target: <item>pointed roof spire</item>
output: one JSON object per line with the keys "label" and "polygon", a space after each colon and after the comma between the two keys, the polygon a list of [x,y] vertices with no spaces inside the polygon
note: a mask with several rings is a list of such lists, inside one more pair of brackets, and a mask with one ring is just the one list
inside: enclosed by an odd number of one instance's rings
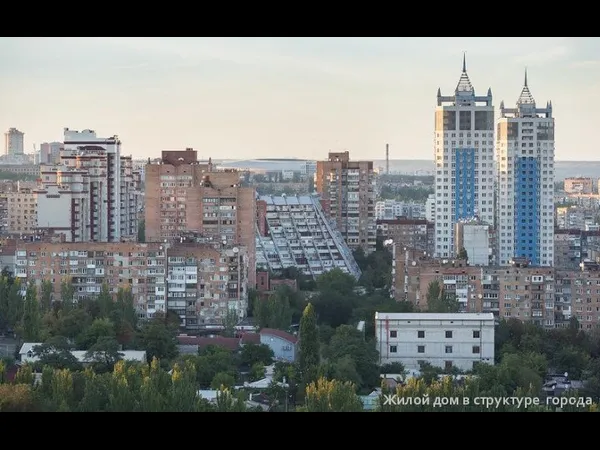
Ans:
{"label": "pointed roof spire", "polygon": [[471,83],[466,70],[466,51],[463,55],[463,62],[462,73],[456,88],[456,93],[469,94],[474,95],[474,89]]}
{"label": "pointed roof spire", "polygon": [[527,69],[525,69],[525,72],[524,85],[520,95],[517,101],[517,105],[525,104],[534,105],[535,105],[535,101],[530,91],[528,86],[527,73]]}

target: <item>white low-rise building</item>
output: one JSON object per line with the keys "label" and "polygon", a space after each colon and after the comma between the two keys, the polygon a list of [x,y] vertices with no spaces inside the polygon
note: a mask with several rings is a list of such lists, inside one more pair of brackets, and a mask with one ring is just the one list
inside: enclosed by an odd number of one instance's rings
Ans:
{"label": "white low-rise building", "polygon": [[[35,353],[35,347],[43,345],[42,343],[24,343],[19,352],[21,363],[33,363],[39,360],[39,358]],[[119,352],[122,359],[126,361],[146,363],[147,361],[146,351],[125,350]],[[87,351],[78,351],[74,350],[70,352],[80,363],[85,364],[92,362],[86,357]]]}
{"label": "white low-rise building", "polygon": [[401,362],[407,370],[418,370],[422,361],[447,370],[453,367],[463,370],[471,370],[475,362],[494,364],[494,345],[495,323],[493,314],[467,313],[385,313],[376,312],[375,317],[377,349],[380,354],[380,365]]}

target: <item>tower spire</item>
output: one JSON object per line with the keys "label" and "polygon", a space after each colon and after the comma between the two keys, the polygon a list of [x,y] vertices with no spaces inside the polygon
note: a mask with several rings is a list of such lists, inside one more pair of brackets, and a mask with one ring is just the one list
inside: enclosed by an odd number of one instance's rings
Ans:
{"label": "tower spire", "polygon": [[525,69],[524,82],[524,86],[526,87],[528,86],[527,73],[527,66]]}
{"label": "tower spire", "polygon": [[463,52],[463,63],[462,72],[465,73],[466,73],[467,69],[466,68],[466,52]]}

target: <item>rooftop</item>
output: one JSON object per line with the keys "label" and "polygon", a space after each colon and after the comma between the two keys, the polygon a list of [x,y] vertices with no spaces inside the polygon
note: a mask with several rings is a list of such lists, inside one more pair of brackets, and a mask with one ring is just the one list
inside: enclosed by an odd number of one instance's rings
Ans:
{"label": "rooftop", "polygon": [[375,320],[411,320],[420,321],[425,320],[434,321],[438,320],[451,321],[487,321],[494,322],[494,315],[491,313],[389,313],[375,312]]}

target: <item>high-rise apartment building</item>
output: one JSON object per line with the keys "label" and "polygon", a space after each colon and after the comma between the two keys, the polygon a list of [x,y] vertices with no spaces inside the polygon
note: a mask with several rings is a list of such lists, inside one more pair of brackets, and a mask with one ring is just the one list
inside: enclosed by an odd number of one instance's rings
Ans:
{"label": "high-rise apartment building", "polygon": [[526,72],[524,85],[515,108],[505,108],[503,101],[500,106],[500,117],[497,127],[498,193],[497,210],[497,237],[499,261],[501,265],[509,264],[513,258],[527,258],[533,266],[552,266],[554,255],[554,121],[551,102],[547,102],[546,108],[538,108],[528,86]]}
{"label": "high-rise apartment building", "polygon": [[63,143],[59,142],[45,142],[40,145],[40,150],[39,164],[56,164],[60,163],[60,152],[63,147]]}
{"label": "high-rise apartment building", "polygon": [[24,133],[15,128],[10,128],[5,134],[5,155],[11,156],[24,155]]}
{"label": "high-rise apartment building", "polygon": [[492,92],[489,88],[486,96],[477,96],[467,73],[466,60],[463,58],[463,70],[453,96],[442,96],[439,88],[437,95],[437,106],[435,114],[434,154],[435,162],[435,226],[436,230],[435,255],[439,257],[454,257],[454,229],[457,222],[464,219],[477,218],[486,223],[493,224],[494,214],[494,110],[492,103]]}
{"label": "high-rise apartment building", "polygon": [[120,149],[121,143],[117,136],[106,138],[98,138],[93,130],[74,131],[66,128],[64,138],[64,147],[60,151],[60,164],[41,166],[40,173],[41,185],[37,190],[38,224],[40,228],[64,234],[68,242],[117,242],[134,239],[137,234],[139,199],[130,156],[121,156]]}
{"label": "high-rise apartment building", "polygon": [[320,200],[314,196],[261,196],[257,201],[257,266],[261,269],[276,272],[293,267],[307,275],[316,278],[327,271],[337,268],[359,279],[361,272],[350,250],[338,230],[334,228],[321,206]]}
{"label": "high-rise apartment building", "polygon": [[13,189],[5,193],[6,198],[7,216],[5,229],[8,233],[15,234],[30,234],[34,233],[37,227],[37,206],[35,190],[36,184],[33,182],[17,182]]}
{"label": "high-rise apartment building", "polygon": [[240,173],[232,169],[217,171],[210,161],[203,163],[197,160],[197,151],[190,149],[181,151],[163,151],[161,159],[147,164],[145,171],[145,233],[147,241],[173,241],[187,233],[195,233],[205,240],[211,240],[215,245],[244,246],[247,253],[250,266],[248,280],[250,287],[255,285],[255,233],[256,199],[255,189],[251,187],[240,187]]}
{"label": "high-rise apartment building", "polygon": [[348,150],[344,152],[330,152],[326,161],[317,161],[317,167],[315,177],[315,184],[316,190],[321,196],[324,201],[324,207],[329,216],[336,222],[336,226],[351,249],[362,247],[366,253],[374,251],[376,243],[375,196],[374,192],[375,180],[372,161],[351,161]]}

